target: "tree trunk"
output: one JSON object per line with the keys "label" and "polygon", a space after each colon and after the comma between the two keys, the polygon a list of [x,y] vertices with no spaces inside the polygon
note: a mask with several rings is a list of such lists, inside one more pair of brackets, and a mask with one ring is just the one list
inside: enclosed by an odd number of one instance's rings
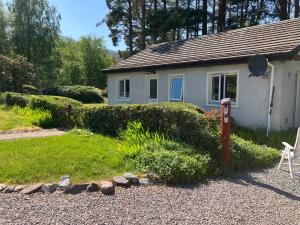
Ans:
{"label": "tree trunk", "polygon": [[[175,41],[176,39],[176,32],[179,32],[176,27],[175,27],[172,32],[172,40]],[[179,0],[176,0],[175,5],[175,10],[177,16],[179,4]],[[177,35],[177,40],[178,38],[178,33]]]}
{"label": "tree trunk", "polygon": [[[189,39],[190,31],[190,26],[189,22],[187,22],[186,33],[186,39]],[[187,11],[189,15],[190,11],[191,0],[188,0],[187,3]]]}
{"label": "tree trunk", "polygon": [[217,31],[219,32],[223,32],[225,30],[225,26],[226,12],[226,0],[219,0],[219,6],[218,21],[217,26],[218,24]]}
{"label": "tree trunk", "polygon": [[[157,8],[158,4],[157,0],[154,0],[154,15],[157,15]],[[158,33],[156,28],[154,31],[153,40],[154,38],[154,43],[158,42],[157,41]]]}
{"label": "tree trunk", "polygon": [[213,0],[213,4],[212,17],[212,33],[216,32],[215,31],[215,21],[216,7],[216,0]]}
{"label": "tree trunk", "polygon": [[203,16],[202,31],[202,35],[207,35],[207,15],[208,17],[207,13],[208,9],[208,4],[207,0],[203,0]]}
{"label": "tree trunk", "polygon": [[278,0],[279,6],[279,16],[280,20],[284,20],[288,19],[288,0]]}
{"label": "tree trunk", "polygon": [[294,13],[294,17],[297,18],[299,17],[299,0],[295,0],[295,6]]}
{"label": "tree trunk", "polygon": [[142,15],[141,22],[141,50],[144,50],[146,47],[146,35],[145,31],[146,15],[145,16],[146,12],[146,7],[145,0],[141,0]]}
{"label": "tree trunk", "polygon": [[133,29],[132,14],[132,1],[130,0],[128,0],[128,12],[129,16],[128,14],[129,28],[129,53],[131,57],[133,54]]}

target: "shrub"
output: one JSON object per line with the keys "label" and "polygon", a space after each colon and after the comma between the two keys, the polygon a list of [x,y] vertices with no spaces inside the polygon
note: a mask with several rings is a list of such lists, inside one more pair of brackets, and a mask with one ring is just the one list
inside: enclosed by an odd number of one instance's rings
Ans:
{"label": "shrub", "polygon": [[81,86],[78,85],[74,86],[63,86],[48,88],[43,90],[42,93],[46,95],[61,96],[71,98],[75,100],[79,101],[83,103],[102,103],[104,100],[99,89],[89,86]]}
{"label": "shrub", "polygon": [[232,156],[233,168],[237,170],[247,169],[270,166],[276,162],[277,162],[280,157],[280,152],[276,149],[264,146],[254,144],[253,142],[245,140],[235,135],[232,135]]}
{"label": "shrub", "polygon": [[189,183],[196,182],[203,178],[207,176],[210,160],[210,155],[202,155],[191,149],[185,147],[185,146],[169,141],[164,141],[159,143],[149,143],[137,158],[138,165],[140,169],[144,172],[153,173],[157,175],[163,182],[171,184],[178,183]]}
{"label": "shrub", "polygon": [[[71,127],[75,125],[79,121],[80,117],[80,108],[82,103],[74,100],[62,97],[30,95],[6,92],[0,95],[0,102],[5,105],[12,106],[16,105],[22,107],[28,106],[33,109],[48,110],[51,114],[53,118],[52,123],[48,126],[57,127]],[[71,106],[72,110],[70,116],[68,110],[68,106]]]}
{"label": "shrub", "polygon": [[219,118],[216,116],[207,116],[203,114],[201,109],[191,104],[175,103],[158,103],[160,104],[144,105],[127,105],[109,106],[105,105],[89,107],[84,107],[84,126],[92,131],[112,135],[117,135],[120,130],[125,130],[129,121],[141,121],[145,129],[151,132],[157,132],[165,135],[170,138],[175,139],[195,147],[200,151],[204,151],[216,154],[219,154],[220,147],[219,138]]}
{"label": "shrub", "polygon": [[22,93],[29,94],[33,94],[37,95],[40,94],[40,91],[35,87],[31,85],[23,85],[22,88]]}

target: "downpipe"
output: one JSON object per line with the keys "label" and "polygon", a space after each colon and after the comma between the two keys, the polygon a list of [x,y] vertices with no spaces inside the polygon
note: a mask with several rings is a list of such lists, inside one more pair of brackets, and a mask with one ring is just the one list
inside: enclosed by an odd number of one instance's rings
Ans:
{"label": "downpipe", "polygon": [[268,119],[267,130],[266,137],[268,141],[268,139],[272,123],[272,118],[273,102],[275,88],[274,85],[274,65],[269,62],[268,61],[268,65],[271,69],[271,74],[270,89],[269,98],[268,115]]}

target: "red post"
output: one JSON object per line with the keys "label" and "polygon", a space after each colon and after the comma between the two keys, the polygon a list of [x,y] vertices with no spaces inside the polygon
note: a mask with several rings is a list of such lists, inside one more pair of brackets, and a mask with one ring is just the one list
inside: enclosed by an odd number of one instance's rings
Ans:
{"label": "red post", "polygon": [[221,101],[221,138],[223,154],[223,160],[225,164],[226,165],[230,165],[231,157],[230,141],[231,127],[231,100],[230,98],[226,98]]}

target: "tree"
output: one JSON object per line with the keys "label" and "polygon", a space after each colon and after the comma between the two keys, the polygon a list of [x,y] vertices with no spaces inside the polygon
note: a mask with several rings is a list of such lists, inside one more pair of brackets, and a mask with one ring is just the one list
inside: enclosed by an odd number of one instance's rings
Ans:
{"label": "tree", "polygon": [[226,0],[219,0],[218,21],[217,26],[218,24],[217,29],[218,32],[223,32],[225,30],[226,16]]}
{"label": "tree", "polygon": [[8,46],[7,33],[7,22],[5,13],[2,0],[0,0],[0,54],[5,54],[7,51]]}
{"label": "tree", "polygon": [[298,18],[299,16],[299,0],[295,0],[295,5],[294,14],[294,18]]}
{"label": "tree", "polygon": [[60,29],[60,16],[54,6],[49,5],[48,0],[12,0],[9,6],[11,36],[11,40],[13,47],[13,52],[16,54],[23,55],[27,60],[33,64],[36,71],[45,86],[54,85],[56,78],[56,73],[55,69],[57,66],[56,43],[59,37]]}

